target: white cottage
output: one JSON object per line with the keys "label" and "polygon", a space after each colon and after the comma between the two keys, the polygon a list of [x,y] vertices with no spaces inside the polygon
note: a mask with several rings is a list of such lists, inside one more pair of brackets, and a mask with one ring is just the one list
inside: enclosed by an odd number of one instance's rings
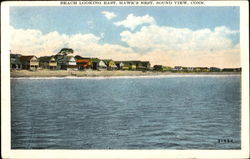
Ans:
{"label": "white cottage", "polygon": [[66,59],[66,65],[68,70],[71,69],[75,69],[76,71],[77,67],[77,64],[75,58],[72,56],[67,56]]}
{"label": "white cottage", "polygon": [[75,69],[73,70],[77,69],[77,64],[75,58],[72,56],[65,56],[59,55],[55,57],[58,65],[58,67],[56,68],[66,70],[71,69]]}
{"label": "white cottage", "polygon": [[107,70],[107,66],[103,60],[101,60],[99,61],[99,65],[98,69],[101,70]]}

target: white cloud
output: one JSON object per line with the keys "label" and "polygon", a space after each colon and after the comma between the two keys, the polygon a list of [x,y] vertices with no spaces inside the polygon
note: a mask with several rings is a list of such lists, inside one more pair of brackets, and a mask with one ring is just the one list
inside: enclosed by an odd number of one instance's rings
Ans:
{"label": "white cloud", "polygon": [[120,34],[122,41],[127,43],[129,47],[134,48],[141,54],[140,58],[144,60],[150,60],[152,64],[159,64],[171,66],[177,65],[188,66],[204,66],[227,67],[240,67],[240,51],[239,44],[234,44],[229,37],[230,35],[239,33],[238,31],[232,30],[224,26],[217,27],[213,30],[207,29],[193,30],[185,28],[176,28],[163,26],[151,25],[149,26],[143,26],[140,30],[136,32],[124,31]]}
{"label": "white cloud", "polygon": [[12,52],[14,52],[27,55],[33,54],[38,56],[42,56],[55,54],[59,52],[61,48],[68,47],[72,48],[76,48],[76,50],[79,50],[79,48],[98,43],[98,42],[100,38],[92,34],[77,34],[69,36],[70,35],[60,34],[56,31],[45,34],[42,34],[42,32],[38,30],[34,30],[26,29],[28,30],[20,29],[16,29],[12,27],[10,27],[11,33],[11,44],[10,42]]}
{"label": "white cloud", "polygon": [[114,24],[118,26],[123,26],[132,30],[133,30],[138,26],[144,24],[156,24],[155,19],[152,17],[148,15],[142,16],[134,16],[133,14],[129,14],[125,20],[116,22]]}
{"label": "white cloud", "polygon": [[99,44],[99,40],[104,36],[104,32],[99,37],[93,34],[77,34],[69,36],[70,35],[60,34],[57,32],[52,32],[45,34],[38,30],[24,29],[16,29],[10,26],[11,34],[11,50],[13,53],[17,53],[25,55],[30,55],[43,56],[54,55],[59,52],[61,48],[68,47],[73,49],[75,55],[103,58],[104,59],[108,58],[116,60],[124,60],[139,59],[140,55],[136,53],[130,48],[125,47],[120,45],[108,44]]}
{"label": "white cloud", "polygon": [[102,11],[101,13],[109,20],[113,19],[114,17],[118,17],[117,16],[114,12]]}
{"label": "white cloud", "polygon": [[183,51],[190,50],[194,51],[205,50],[221,50],[235,47],[228,35],[238,33],[223,26],[215,28],[214,31],[209,29],[203,29],[194,31],[186,28],[177,28],[161,26],[153,25],[149,26],[143,26],[140,31],[134,33],[129,31],[123,31],[120,35],[122,41],[127,43],[131,47],[139,49],[143,51],[152,50],[168,50]]}
{"label": "white cloud", "polygon": [[152,65],[159,64],[170,66],[180,65],[185,66],[206,66],[229,67],[240,67],[240,44],[234,45],[228,36],[229,35],[237,33],[237,31],[231,30],[225,27],[218,27],[213,30],[208,29],[204,29],[193,31],[189,29],[180,29],[168,27],[152,26],[144,26],[140,31],[133,33],[126,31],[121,33],[122,40],[128,44],[128,48],[117,44],[108,44],[110,43],[100,44],[99,42],[102,37],[102,33],[99,37],[93,34],[78,34],[70,35],[60,34],[56,31],[45,34],[38,30],[26,29],[16,29],[11,26],[11,51],[14,53],[19,53],[25,55],[33,55],[40,56],[53,55],[59,52],[61,48],[68,47],[73,49],[76,55],[91,57],[96,57],[105,59],[109,58],[115,60],[146,60],[150,61]]}

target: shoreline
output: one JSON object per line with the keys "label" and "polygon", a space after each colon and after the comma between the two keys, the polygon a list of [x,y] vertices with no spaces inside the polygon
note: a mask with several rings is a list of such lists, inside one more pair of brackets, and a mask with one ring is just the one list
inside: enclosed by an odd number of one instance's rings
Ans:
{"label": "shoreline", "polygon": [[65,77],[66,78],[88,77],[92,78],[99,77],[104,77],[102,78],[109,77],[152,77],[171,76],[176,75],[178,76],[182,75],[180,76],[207,75],[241,75],[241,72],[157,72],[149,71],[145,72],[139,71],[120,71],[122,70],[108,71],[107,70],[99,71],[88,70],[82,71],[77,71],[57,70],[39,70],[35,71],[23,70],[14,70],[10,72],[10,77],[13,78],[42,78],[47,78],[52,77],[57,78],[57,77],[61,78]]}

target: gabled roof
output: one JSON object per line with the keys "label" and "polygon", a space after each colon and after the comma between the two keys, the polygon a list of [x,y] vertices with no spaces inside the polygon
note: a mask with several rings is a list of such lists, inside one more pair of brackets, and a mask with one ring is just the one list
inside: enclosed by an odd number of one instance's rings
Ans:
{"label": "gabled roof", "polygon": [[39,62],[49,62],[51,59],[52,58],[54,57],[52,56],[41,56],[43,57],[39,57]]}
{"label": "gabled roof", "polygon": [[102,61],[107,65],[111,62],[109,61],[114,61],[110,59],[104,59]]}
{"label": "gabled roof", "polygon": [[107,67],[107,66],[103,60],[100,60],[99,62],[99,66],[106,67]]}
{"label": "gabled roof", "polygon": [[33,57],[38,58],[36,56],[32,55],[30,56],[22,56],[20,57],[20,61],[30,61]]}
{"label": "gabled roof", "polygon": [[[114,61],[111,59],[106,59],[102,60],[107,66],[113,68],[117,68],[117,67]],[[114,62],[114,63],[110,63],[110,62]]]}

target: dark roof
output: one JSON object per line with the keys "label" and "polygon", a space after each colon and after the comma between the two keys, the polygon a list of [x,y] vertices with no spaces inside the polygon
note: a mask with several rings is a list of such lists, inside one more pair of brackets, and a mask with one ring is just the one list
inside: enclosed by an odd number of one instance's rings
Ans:
{"label": "dark roof", "polygon": [[15,54],[11,53],[10,56],[10,58],[19,58],[23,55],[18,54]]}
{"label": "dark roof", "polygon": [[91,58],[79,56],[80,55],[76,55],[74,58],[77,60],[82,59],[91,59]]}
{"label": "dark roof", "polygon": [[94,62],[95,62],[99,63],[101,60],[97,58],[91,58],[91,61]]}
{"label": "dark roof", "polygon": [[161,65],[154,65],[154,67],[164,67]]}
{"label": "dark roof", "polygon": [[133,62],[129,61],[122,61],[123,64],[129,65],[134,64]]}
{"label": "dark roof", "polygon": [[43,57],[39,57],[39,62],[49,62],[53,56],[41,56]]}
{"label": "dark roof", "polygon": [[22,56],[20,57],[20,61],[30,61],[33,57],[37,57],[33,55],[30,56]]}
{"label": "dark roof", "polygon": [[115,64],[120,64],[124,62],[121,61],[115,61]]}
{"label": "dark roof", "polygon": [[129,62],[136,63],[140,63],[142,61],[138,61],[134,60],[136,61],[131,61]]}
{"label": "dark roof", "polygon": [[219,69],[221,68],[215,67],[211,67],[208,69]]}
{"label": "dark roof", "polygon": [[22,56],[19,54],[10,54],[10,62],[13,64],[21,64],[20,57]]}
{"label": "dark roof", "polygon": [[141,61],[141,63],[146,64],[150,64],[150,62],[148,61]]}

